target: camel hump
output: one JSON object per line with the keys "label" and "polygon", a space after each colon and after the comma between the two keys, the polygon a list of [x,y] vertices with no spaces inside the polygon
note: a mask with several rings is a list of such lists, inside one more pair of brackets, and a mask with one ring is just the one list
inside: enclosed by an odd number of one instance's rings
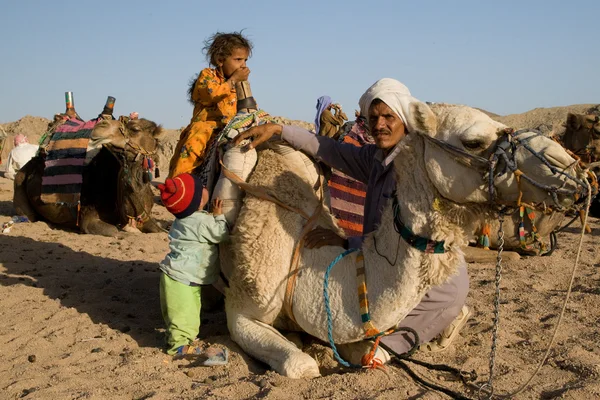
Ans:
{"label": "camel hump", "polygon": [[319,169],[316,161],[302,152],[295,149],[285,142],[279,139],[274,140],[272,139],[263,145],[265,149],[269,149],[278,154],[284,157],[285,162],[291,167],[291,170],[296,172],[303,180],[311,185],[311,186],[316,187],[319,181]]}

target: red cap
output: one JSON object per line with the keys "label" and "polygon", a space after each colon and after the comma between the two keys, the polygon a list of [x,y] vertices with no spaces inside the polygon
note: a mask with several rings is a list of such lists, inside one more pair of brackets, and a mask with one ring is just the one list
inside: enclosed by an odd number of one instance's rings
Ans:
{"label": "red cap", "polygon": [[184,218],[190,215],[199,209],[202,199],[203,188],[198,178],[188,173],[184,173],[172,178],[167,178],[164,184],[159,184],[158,187],[161,192],[161,199],[168,211],[178,218]]}

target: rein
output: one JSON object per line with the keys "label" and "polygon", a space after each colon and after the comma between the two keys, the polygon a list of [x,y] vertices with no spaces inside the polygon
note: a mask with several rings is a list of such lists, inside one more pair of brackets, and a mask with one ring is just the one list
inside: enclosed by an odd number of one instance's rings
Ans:
{"label": "rein", "polygon": [[[454,156],[456,161],[470,168],[475,169],[487,175],[488,182],[489,200],[492,205],[500,206],[500,210],[504,207],[497,198],[496,194],[495,179],[511,171],[518,181],[523,180],[540,189],[551,194],[556,210],[565,211],[558,199],[558,195],[573,196],[577,202],[584,194],[583,189],[567,189],[563,187],[569,180],[576,183],[578,188],[586,188],[586,182],[564,171],[558,169],[549,163],[546,157],[533,149],[528,142],[535,137],[544,135],[539,131],[526,129],[515,131],[510,128],[506,128],[497,143],[490,157],[486,158],[472,154],[455,146],[422,133],[423,138]],[[549,186],[536,181],[520,170],[515,156],[518,148],[524,148],[541,161],[553,174],[565,178],[564,184],[560,187]],[[530,136],[525,138],[518,137],[525,133],[534,133]],[[551,207],[547,205],[543,205],[544,210]],[[539,206],[528,205],[532,208],[539,208]]]}

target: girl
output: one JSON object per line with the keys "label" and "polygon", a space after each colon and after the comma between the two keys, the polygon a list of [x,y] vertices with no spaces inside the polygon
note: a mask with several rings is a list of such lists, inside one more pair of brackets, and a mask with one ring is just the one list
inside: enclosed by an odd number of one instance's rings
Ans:
{"label": "girl", "polygon": [[205,41],[204,51],[211,67],[203,69],[190,87],[188,92],[190,101],[194,106],[193,115],[190,123],[182,132],[169,166],[169,177],[173,177],[183,173],[190,173],[202,164],[209,139],[221,130],[237,112],[236,106],[237,100],[235,88],[236,83],[248,79],[250,71],[246,66],[246,62],[252,51],[252,43],[239,32],[227,33],[218,32]]}

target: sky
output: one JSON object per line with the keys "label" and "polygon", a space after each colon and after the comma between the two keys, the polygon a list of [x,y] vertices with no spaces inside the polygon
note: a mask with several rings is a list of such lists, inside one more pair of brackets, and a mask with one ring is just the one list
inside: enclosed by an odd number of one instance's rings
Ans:
{"label": "sky", "polygon": [[313,122],[317,97],[329,94],[351,117],[362,93],[379,78],[388,77],[400,80],[422,101],[465,104],[503,115],[524,112],[534,108],[600,102],[600,23],[600,0],[442,1],[281,1],[168,1],[0,0],[2,15],[0,33],[0,123],[11,122],[28,115],[50,118],[57,112],[64,112],[64,91],[73,91],[77,111],[85,120],[95,117],[101,110],[108,95],[116,97],[115,115],[125,115],[132,111],[174,130],[188,124],[193,110],[186,97],[189,80],[208,64],[202,51],[203,41],[217,31],[226,32],[242,30],[254,42],[254,51],[248,62],[252,92],[260,107],[272,115]]}

